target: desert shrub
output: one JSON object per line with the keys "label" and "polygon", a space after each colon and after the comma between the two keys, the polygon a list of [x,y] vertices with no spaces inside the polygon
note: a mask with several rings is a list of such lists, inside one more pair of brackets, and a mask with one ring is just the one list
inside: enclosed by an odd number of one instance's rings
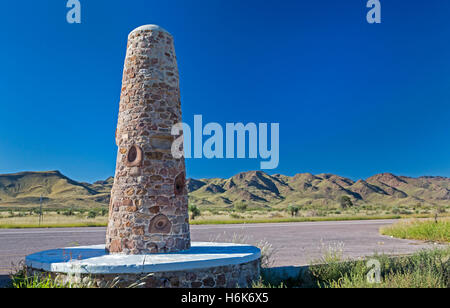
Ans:
{"label": "desert shrub", "polygon": [[392,209],[392,213],[395,214],[400,214],[401,210],[397,207],[395,207]]}
{"label": "desert shrub", "polygon": [[96,218],[98,213],[96,211],[92,210],[88,212],[87,218],[91,219],[95,219]]}
{"label": "desert shrub", "polygon": [[234,209],[237,211],[243,212],[247,210],[248,205],[242,202],[239,202],[234,204]]}
{"label": "desert shrub", "polygon": [[209,212],[213,215],[220,215],[221,213],[219,210],[215,209],[210,209]]}
{"label": "desert shrub", "polygon": [[239,215],[234,213],[231,213],[230,216],[231,218],[236,219],[241,219],[244,218]]}
{"label": "desert shrub", "polygon": [[63,212],[63,215],[66,216],[74,216],[75,214],[74,210],[72,209],[73,208],[69,209]]}
{"label": "desert shrub", "polygon": [[404,209],[403,209],[398,212],[402,215],[409,215],[413,213],[414,212]]}
{"label": "desert shrub", "polygon": [[191,220],[195,220],[197,217],[201,216],[201,212],[199,208],[195,205],[190,205],[189,208]]}
{"label": "desert shrub", "polygon": [[446,211],[444,207],[440,205],[438,206],[433,210],[435,221],[437,223],[438,223],[438,219],[439,215],[445,213]]}
{"label": "desert shrub", "polygon": [[351,201],[350,197],[346,196],[342,196],[340,199],[340,206],[344,209],[345,209],[349,208],[353,206],[353,202]]}
{"label": "desert shrub", "polygon": [[290,213],[292,217],[294,217],[298,216],[298,215],[300,208],[297,206],[289,206],[288,208],[288,212]]}

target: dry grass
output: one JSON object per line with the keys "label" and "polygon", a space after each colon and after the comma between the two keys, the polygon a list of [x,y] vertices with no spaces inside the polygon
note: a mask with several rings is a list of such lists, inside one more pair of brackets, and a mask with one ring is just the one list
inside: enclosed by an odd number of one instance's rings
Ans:
{"label": "dry grass", "polygon": [[71,216],[67,216],[59,214],[55,212],[46,212],[43,217],[42,225],[39,225],[39,216],[34,214],[35,215],[29,215],[22,217],[7,217],[8,213],[3,213],[0,217],[0,228],[36,228],[40,227],[44,228],[65,227],[82,227],[107,226],[107,216],[98,216],[95,218],[87,218],[86,214],[81,215],[81,214]]}
{"label": "dry grass", "polygon": [[[329,221],[366,220],[395,219],[417,217],[427,217],[427,215],[350,215],[332,215],[322,216],[304,215],[296,217],[292,217],[285,211],[255,211],[235,212],[225,211],[203,210],[198,218],[189,222],[193,225],[237,224],[276,223],[308,222]],[[103,216],[98,215],[96,218],[87,218],[88,212],[81,213],[77,212],[72,216],[67,216],[53,212],[44,212],[43,224],[39,225],[39,216],[34,213],[31,216],[27,211],[25,216],[24,212],[14,212],[14,217],[10,217],[12,213],[4,211],[0,213],[0,228],[40,228],[87,227],[103,227],[107,226],[107,214]]]}

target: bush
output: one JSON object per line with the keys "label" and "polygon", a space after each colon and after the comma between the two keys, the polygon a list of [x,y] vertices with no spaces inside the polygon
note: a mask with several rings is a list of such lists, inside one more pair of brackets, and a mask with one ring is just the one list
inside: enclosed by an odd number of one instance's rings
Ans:
{"label": "bush", "polygon": [[190,205],[189,208],[190,214],[191,212],[190,218],[191,216],[191,220],[195,220],[197,217],[201,216],[201,212],[199,208],[195,205]]}
{"label": "bush", "polygon": [[298,216],[298,215],[300,208],[297,206],[290,206],[289,205],[288,210],[292,217],[294,217]]}
{"label": "bush", "polygon": [[238,211],[243,212],[247,210],[247,204],[246,204],[242,202],[237,202],[239,203],[235,203],[234,206],[235,210]]}
{"label": "bush", "polygon": [[353,204],[350,198],[351,197],[346,196],[342,196],[340,200],[340,204],[343,209],[349,208],[353,206]]}
{"label": "bush", "polygon": [[97,212],[92,210],[88,212],[87,218],[91,219],[95,219],[97,216]]}
{"label": "bush", "polygon": [[435,223],[438,223],[438,219],[440,214],[444,214],[446,212],[445,208],[441,206],[438,206],[434,209],[433,214],[434,212]]}
{"label": "bush", "polygon": [[73,210],[74,209],[70,209],[64,212],[63,213],[64,216],[74,216],[75,214]]}
{"label": "bush", "polygon": [[231,213],[230,216],[231,218],[236,219],[241,219],[244,218],[239,215],[234,213]]}

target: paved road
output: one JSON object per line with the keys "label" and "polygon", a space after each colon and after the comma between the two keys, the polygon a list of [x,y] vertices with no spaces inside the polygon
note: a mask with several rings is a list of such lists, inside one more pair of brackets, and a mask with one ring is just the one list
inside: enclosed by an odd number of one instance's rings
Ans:
{"label": "paved road", "polygon": [[[345,256],[354,258],[371,255],[375,252],[394,254],[401,254],[410,253],[425,248],[429,248],[433,245],[420,242],[394,239],[379,235],[378,229],[382,226],[392,224],[392,220],[375,221],[318,222],[305,223],[236,225],[192,226],[192,240],[197,241],[219,241],[228,242],[236,237],[244,238],[247,243],[255,244],[261,241],[266,241],[273,245],[275,252],[275,266],[295,266],[304,265],[320,257],[326,247],[341,247]],[[71,228],[69,229],[34,229],[12,230],[0,230],[0,275],[9,273],[13,268],[12,264],[18,264],[29,254],[44,250],[71,246],[100,244],[105,242],[105,228]]]}

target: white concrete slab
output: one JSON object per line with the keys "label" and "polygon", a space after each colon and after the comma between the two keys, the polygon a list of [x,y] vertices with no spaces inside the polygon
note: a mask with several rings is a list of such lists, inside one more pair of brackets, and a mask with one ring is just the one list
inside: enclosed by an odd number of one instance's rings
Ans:
{"label": "white concrete slab", "polygon": [[160,272],[183,271],[247,263],[256,260],[261,257],[261,250],[253,246],[225,243],[193,242],[191,250],[179,253],[146,255],[109,255],[105,250],[105,245],[65,248],[40,252],[26,257],[26,265],[32,268],[49,272],[79,274],[143,274]]}

